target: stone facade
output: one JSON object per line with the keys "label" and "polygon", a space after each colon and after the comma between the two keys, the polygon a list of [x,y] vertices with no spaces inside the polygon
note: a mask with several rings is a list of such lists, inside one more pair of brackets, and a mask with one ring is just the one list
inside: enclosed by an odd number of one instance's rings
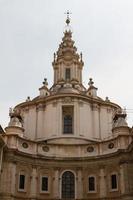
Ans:
{"label": "stone facade", "polygon": [[97,89],[94,85],[94,82],[90,78],[88,88],[85,88],[82,82],[82,71],[84,64],[82,58],[82,54],[79,55],[72,39],[72,33],[69,26],[70,20],[68,15],[66,22],[67,26],[62,41],[57,51],[54,55],[54,61],[52,62],[54,73],[54,82],[51,88],[48,88],[48,84],[46,79],[44,79],[43,86],[39,88],[40,94],[32,100],[28,97],[26,101],[18,105],[9,111],[10,119],[9,125],[5,128],[5,132],[1,134],[0,141],[0,200],[38,200],[66,199],[93,200],[91,199],[100,200],[110,200],[114,199],[119,200],[133,200],[133,129],[129,127],[126,121],[126,113],[122,110],[120,106],[112,102],[107,98],[104,100],[97,96]]}

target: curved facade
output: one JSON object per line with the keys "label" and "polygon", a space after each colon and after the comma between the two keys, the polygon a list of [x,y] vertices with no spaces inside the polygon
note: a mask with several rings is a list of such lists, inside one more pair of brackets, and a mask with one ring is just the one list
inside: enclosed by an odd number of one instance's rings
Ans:
{"label": "curved facade", "polygon": [[72,39],[72,33],[69,27],[70,20],[68,16],[66,21],[67,25],[64,35],[57,51],[54,55],[54,59],[52,63],[54,74],[54,80],[51,88],[48,87],[47,81],[45,78],[41,88],[39,88],[39,95],[32,100],[28,97],[26,101],[18,105],[13,109],[10,110],[10,121],[0,139],[1,159],[0,168],[1,166],[0,185],[0,199],[7,200],[19,200],[24,199],[28,200],[59,199],[96,199],[116,199],[133,200],[133,155],[132,128],[128,127],[126,120],[126,113],[122,110],[120,106],[112,102],[107,98],[104,100],[97,96],[97,90],[92,79],[90,78],[87,89],[82,82],[82,72],[84,64],[82,58],[82,54],[79,55]]}

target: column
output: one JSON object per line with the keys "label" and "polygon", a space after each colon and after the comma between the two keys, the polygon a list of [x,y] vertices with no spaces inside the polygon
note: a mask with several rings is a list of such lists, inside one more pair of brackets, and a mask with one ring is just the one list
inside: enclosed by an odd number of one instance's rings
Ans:
{"label": "column", "polygon": [[76,65],[74,65],[74,80],[76,77]]}
{"label": "column", "polygon": [[82,83],[82,69],[80,69],[80,83]]}
{"label": "column", "polygon": [[56,81],[56,70],[54,68],[54,85]]}
{"label": "column", "polygon": [[63,72],[65,71],[63,71],[65,68],[62,63],[60,66],[60,80],[64,79],[64,75],[63,77],[64,73]]}
{"label": "column", "polygon": [[100,176],[99,174],[100,180],[99,184],[100,182],[100,197],[102,198],[106,197],[107,190],[106,189],[106,178],[104,170],[104,168],[101,168],[100,171]]}
{"label": "column", "polygon": [[30,188],[31,186],[30,193],[32,199],[30,200],[34,200],[36,198],[37,192],[37,171],[35,167],[33,167],[31,177],[31,181]]}
{"label": "column", "polygon": [[72,65],[71,70],[71,79],[75,78],[74,77],[74,65]]}
{"label": "column", "polygon": [[78,79],[78,66],[77,65],[75,66],[76,70],[76,74],[75,78]]}

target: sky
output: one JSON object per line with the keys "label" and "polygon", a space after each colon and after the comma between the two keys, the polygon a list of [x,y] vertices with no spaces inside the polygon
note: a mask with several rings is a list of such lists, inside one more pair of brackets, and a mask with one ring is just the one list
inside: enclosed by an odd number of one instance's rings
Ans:
{"label": "sky", "polygon": [[0,0],[0,84],[0,123],[3,127],[6,127],[9,121],[9,108],[14,106],[26,100],[27,96],[33,98],[39,95],[38,89],[42,86],[43,79],[46,77],[48,79],[49,87],[51,87],[53,80],[53,68],[52,70],[53,53],[56,52],[63,36],[63,32],[65,27],[65,23],[66,15],[64,14],[68,9],[72,14],[70,15],[74,41],[79,53],[83,53],[84,66],[83,73],[83,83],[87,88],[89,79],[91,76],[94,81],[95,85],[98,89],[98,96],[104,99],[107,95],[110,100],[118,104],[123,108],[127,108],[127,119],[130,126],[133,126],[133,92],[132,88],[133,82],[133,0],[50,0]]}

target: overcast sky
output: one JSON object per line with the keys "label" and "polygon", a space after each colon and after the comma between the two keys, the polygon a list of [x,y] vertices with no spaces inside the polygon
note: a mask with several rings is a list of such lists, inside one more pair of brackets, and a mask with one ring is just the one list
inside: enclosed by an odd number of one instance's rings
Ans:
{"label": "overcast sky", "polygon": [[72,11],[71,18],[71,24],[73,32],[73,38],[79,53],[82,52],[85,65],[83,71],[83,82],[86,87],[90,76],[94,79],[95,85],[98,89],[98,95],[104,99],[107,95],[113,102],[120,104],[122,108],[127,108],[129,126],[133,125],[133,92],[132,88],[133,82],[133,0],[49,0],[0,0],[0,86],[0,124],[4,127],[8,124],[9,120],[8,113],[9,107],[13,107],[17,104],[25,100],[29,95],[32,99],[39,94],[38,88],[42,86],[42,82],[45,77],[48,77],[49,87],[52,85],[53,79],[53,70],[51,64],[53,60],[53,54],[57,49],[63,35],[66,17],[64,13],[68,10]]}

